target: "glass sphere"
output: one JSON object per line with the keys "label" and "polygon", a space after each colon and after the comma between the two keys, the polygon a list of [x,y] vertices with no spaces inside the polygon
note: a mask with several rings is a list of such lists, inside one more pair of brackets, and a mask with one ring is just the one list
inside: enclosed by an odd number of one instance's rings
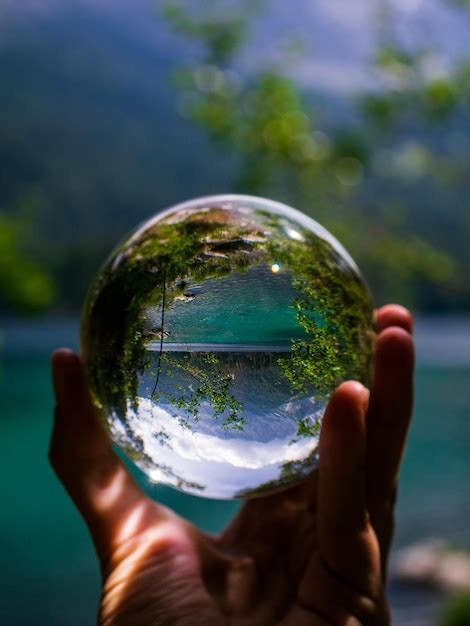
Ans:
{"label": "glass sphere", "polygon": [[340,382],[350,378],[369,384],[374,333],[371,296],[355,264],[343,247],[320,225],[298,211],[274,201],[248,196],[225,195],[196,199],[161,212],[141,226],[117,247],[92,284],[84,310],[82,325],[82,352],[94,401],[104,415],[114,442],[153,480],[201,496],[219,498],[254,496],[272,492],[301,480],[315,468],[321,422],[327,400]]}

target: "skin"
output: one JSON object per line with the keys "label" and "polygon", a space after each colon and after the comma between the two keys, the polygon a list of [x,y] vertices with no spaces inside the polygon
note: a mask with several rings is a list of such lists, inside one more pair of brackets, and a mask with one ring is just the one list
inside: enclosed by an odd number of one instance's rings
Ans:
{"label": "skin", "polygon": [[218,625],[295,626],[385,626],[391,623],[384,588],[387,560],[393,529],[393,512],[399,468],[412,409],[413,344],[411,314],[398,305],[387,305],[376,312],[377,336],[374,383],[371,395],[358,381],[343,382],[329,402],[321,432],[319,469],[301,484],[277,494],[246,502],[228,528],[216,536],[206,534],[141,492],[116,455],[92,405],[79,357],[65,348],[55,352],[51,361],[57,406],[50,451],[50,462],[89,528],[102,569],[102,594],[98,622],[100,626]]}

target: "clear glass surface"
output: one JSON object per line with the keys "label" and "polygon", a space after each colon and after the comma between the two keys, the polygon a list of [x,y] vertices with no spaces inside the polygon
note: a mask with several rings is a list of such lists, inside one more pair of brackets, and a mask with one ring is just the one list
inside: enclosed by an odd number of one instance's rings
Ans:
{"label": "clear glass surface", "polygon": [[152,479],[204,497],[226,498],[261,495],[286,487],[304,478],[315,467],[321,422],[327,400],[340,381],[353,378],[369,384],[374,334],[370,294],[352,258],[324,228],[295,209],[262,198],[230,195],[197,199],[166,210],[143,224],[117,247],[92,284],[82,316],[82,351],[94,400],[103,415],[114,441]]}

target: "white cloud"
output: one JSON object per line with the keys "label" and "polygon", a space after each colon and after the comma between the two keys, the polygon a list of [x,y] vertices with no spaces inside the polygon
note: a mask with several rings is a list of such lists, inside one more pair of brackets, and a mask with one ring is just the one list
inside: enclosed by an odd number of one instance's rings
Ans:
{"label": "white cloud", "polygon": [[[141,441],[143,446],[142,462],[136,461],[152,481],[178,486],[179,477],[187,482],[185,490],[215,498],[233,498],[236,494],[245,490],[254,489],[265,483],[279,479],[280,465],[286,462],[304,459],[317,447],[318,439],[304,439],[292,444],[288,444],[296,430],[294,422],[291,436],[283,439],[276,438],[264,443],[242,438],[238,435],[227,438],[227,433],[220,437],[205,433],[190,431],[181,427],[175,419],[167,411],[153,405],[149,400],[140,398],[138,414],[129,411],[126,418],[130,429]],[[125,430],[118,420],[113,420],[111,426],[115,439],[123,441],[127,439]],[[203,491],[191,487],[190,482],[203,486]],[[171,446],[165,445],[166,440]]]}
{"label": "white cloud", "polygon": [[155,435],[163,430],[168,436],[171,443],[173,453],[182,458],[190,461],[222,463],[227,464],[235,468],[244,468],[254,470],[262,468],[268,465],[274,465],[305,458],[312,449],[312,440],[306,438],[290,445],[292,436],[283,439],[275,438],[265,443],[235,437],[225,438],[193,431],[183,427],[166,411],[160,407],[153,405],[151,401],[140,398],[139,403],[139,411],[129,415],[129,422],[132,429],[139,438],[143,441],[145,453],[157,462],[165,451],[165,446],[161,445]]}

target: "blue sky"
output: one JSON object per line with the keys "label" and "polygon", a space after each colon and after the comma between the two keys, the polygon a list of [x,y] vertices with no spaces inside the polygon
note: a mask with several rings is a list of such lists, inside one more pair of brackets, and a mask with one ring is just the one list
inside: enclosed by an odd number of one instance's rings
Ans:
{"label": "blue sky", "polygon": [[[405,43],[421,47],[433,46],[437,51],[429,64],[429,72],[437,75],[446,73],[455,60],[469,53],[470,29],[470,11],[451,7],[445,0],[358,0],[351,2],[345,0],[296,0],[289,2],[282,0],[267,0],[265,13],[253,26],[253,38],[256,42],[256,55],[250,47],[240,62],[248,69],[252,64],[268,58],[275,58],[280,45],[288,39],[294,37],[301,39],[308,53],[294,66],[293,71],[303,84],[340,94],[374,86],[376,78],[370,70],[369,61],[374,50],[379,9],[387,5],[391,8],[399,37]],[[102,14],[103,18],[118,24],[127,31],[130,39],[134,39],[136,45],[154,47],[163,51],[175,45],[158,15],[158,3],[151,0],[70,0],[65,6],[62,0],[0,0],[0,36],[8,32],[12,17],[33,20],[61,11],[65,8]]]}

